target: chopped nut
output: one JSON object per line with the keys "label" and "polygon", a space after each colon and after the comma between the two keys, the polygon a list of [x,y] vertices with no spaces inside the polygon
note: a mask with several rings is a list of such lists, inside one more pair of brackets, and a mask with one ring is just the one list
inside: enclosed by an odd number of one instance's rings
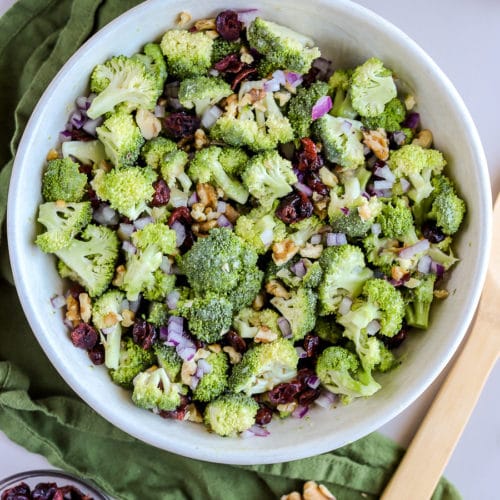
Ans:
{"label": "chopped nut", "polygon": [[202,203],[197,202],[192,205],[191,210],[191,216],[194,220],[199,222],[203,222],[207,220],[207,218],[204,212],[204,208],[205,208]]}
{"label": "chopped nut", "polygon": [[189,360],[191,361],[184,361],[181,368],[181,379],[182,383],[186,385],[190,385],[192,376],[195,374],[197,367],[197,363],[193,360]]}
{"label": "chopped nut", "polygon": [[198,198],[200,203],[205,207],[209,206],[215,209],[217,205],[217,195],[214,187],[209,184],[205,183],[198,183],[196,186],[196,190]]}
{"label": "chopped nut", "polygon": [[203,348],[199,348],[196,352],[193,358],[193,361],[197,361],[200,359],[205,359],[210,355],[210,351],[207,351],[209,350]]}
{"label": "chopped nut", "polygon": [[221,352],[222,348],[221,348],[220,344],[211,344],[207,346],[207,349],[214,353],[218,353]]}
{"label": "chopped nut", "polygon": [[214,39],[219,38],[220,35],[219,34],[216,30],[206,30],[205,33],[207,36],[214,40]]}
{"label": "chopped nut", "polygon": [[261,310],[264,306],[264,296],[262,293],[258,293],[260,294],[257,294],[252,303],[252,308],[257,311]]}
{"label": "chopped nut", "polygon": [[228,203],[227,205],[226,203],[226,209],[224,213],[224,214],[231,223],[234,224],[238,218],[239,217],[239,213],[238,212],[233,206]]}
{"label": "chopped nut", "polygon": [[358,207],[358,214],[360,218],[364,221],[370,220],[372,216],[372,213],[371,208],[367,201],[364,204]]}
{"label": "chopped nut", "polygon": [[105,160],[101,160],[98,164],[98,169],[101,170],[102,170],[107,173],[107,172],[111,171],[111,170],[113,167],[111,163]]}
{"label": "chopped nut", "polygon": [[213,211],[211,208],[209,208],[205,211],[207,220],[217,220],[220,216],[221,215],[220,212]]}
{"label": "chopped nut", "polygon": [[65,207],[66,207],[66,202],[63,200],[56,200],[56,202],[55,203],[57,208],[61,208],[61,209]]}
{"label": "chopped nut", "polygon": [[215,30],[216,28],[215,18],[210,18],[206,19],[203,19],[199,20],[194,23],[194,28],[198,31],[211,30]]}
{"label": "chopped nut", "polygon": [[122,315],[122,319],[121,324],[123,327],[128,327],[133,325],[135,320],[135,313],[132,311],[128,309],[123,309],[121,315]]}
{"label": "chopped nut", "polygon": [[266,291],[271,295],[272,295],[276,297],[281,297],[287,299],[291,296],[290,295],[289,293],[279,281],[275,280],[270,280],[265,286]]}
{"label": "chopped nut", "polygon": [[255,343],[269,343],[274,341],[278,338],[278,334],[270,329],[269,327],[265,326],[261,326],[257,332],[254,338]]}
{"label": "chopped nut", "polygon": [[200,224],[199,227],[200,231],[207,233],[212,229],[216,227],[217,225],[217,220],[207,220],[207,221]]}
{"label": "chopped nut", "polygon": [[286,495],[282,495],[280,499],[281,500],[302,500],[302,498],[301,494],[295,491],[292,492]]}
{"label": "chopped nut", "polygon": [[433,136],[431,131],[427,129],[422,129],[416,136],[413,140],[412,143],[420,146],[423,148],[429,148],[432,146],[433,140]]}
{"label": "chopped nut", "polygon": [[143,137],[147,140],[149,140],[158,136],[161,130],[162,126],[160,120],[150,111],[143,108],[139,108],[136,113],[136,122],[140,130]]}
{"label": "chopped nut", "polygon": [[320,199],[315,200],[315,195],[318,193],[313,193],[313,201],[314,213],[322,220],[326,219],[328,215],[328,207],[330,199],[328,196],[319,198]]}
{"label": "chopped nut", "polygon": [[272,257],[274,261],[277,265],[281,265],[286,263],[296,255],[300,248],[290,239],[286,239],[280,242],[275,242],[272,246]]}
{"label": "chopped nut", "polygon": [[197,408],[195,404],[191,403],[186,406],[186,412],[183,420],[189,421],[197,423],[202,423],[203,419],[202,415]]}
{"label": "chopped nut", "polygon": [[326,186],[331,187],[335,187],[338,183],[338,179],[335,174],[328,169],[328,168],[324,166],[320,168],[318,172],[321,180]]}
{"label": "chopped nut", "polygon": [[86,293],[80,293],[78,298],[79,302],[79,306],[81,318],[84,322],[88,323],[90,321],[92,308],[91,310],[91,301],[89,295]]}
{"label": "chopped nut", "polygon": [[278,91],[273,93],[274,97],[278,102],[279,106],[282,107],[289,101],[291,97],[291,93],[290,92],[282,91]]}
{"label": "chopped nut", "polygon": [[66,305],[67,309],[65,317],[74,324],[79,322],[81,319],[79,308],[79,303],[70,293],[66,300]]}
{"label": "chopped nut", "polygon": [[306,246],[300,249],[299,254],[303,257],[307,258],[318,259],[320,256],[323,250],[323,245],[319,244],[315,245],[313,245],[310,243],[306,243]]}
{"label": "chopped nut", "polygon": [[250,65],[251,64],[254,62],[254,58],[251,53],[250,53],[246,51],[241,54],[240,59],[242,62]]}
{"label": "chopped nut", "polygon": [[363,131],[363,143],[374,153],[377,158],[383,161],[387,160],[389,156],[389,142],[386,133],[384,129],[380,128],[376,130]]}
{"label": "chopped nut", "polygon": [[335,500],[335,498],[327,488],[322,485],[318,485],[315,481],[307,481],[303,487],[303,496],[304,500]]}
{"label": "chopped nut", "polygon": [[46,159],[47,161],[54,160],[59,158],[59,153],[54,149],[50,149],[48,153],[47,154]]}
{"label": "chopped nut", "polygon": [[242,358],[242,353],[239,352],[234,349],[234,347],[230,346],[223,346],[223,351],[227,353],[229,355],[229,359],[231,364],[236,364],[240,362]]}
{"label": "chopped nut", "polygon": [[409,111],[410,111],[415,107],[416,103],[415,97],[411,94],[409,94],[405,97],[404,101],[404,104],[408,112]]}
{"label": "chopped nut", "polygon": [[391,277],[395,280],[400,280],[406,275],[408,271],[404,268],[400,266],[393,266],[391,269]]}
{"label": "chopped nut", "polygon": [[104,329],[105,328],[109,328],[116,325],[117,324],[122,320],[122,316],[114,312],[108,312],[103,318]]}
{"label": "chopped nut", "polygon": [[231,94],[225,99],[225,103],[224,105],[226,113],[235,115],[237,111],[238,105],[238,95],[236,94]]}
{"label": "chopped nut", "polygon": [[118,287],[122,286],[124,281],[124,277],[126,269],[124,265],[120,265],[116,268],[115,273],[115,275],[112,282],[113,285]]}
{"label": "chopped nut", "polygon": [[444,299],[448,297],[449,295],[449,294],[448,290],[444,289],[435,289],[433,293],[436,298],[440,299]]}
{"label": "chopped nut", "polygon": [[194,145],[196,150],[202,149],[203,147],[208,145],[209,143],[208,139],[203,129],[200,128],[195,131],[194,136]]}
{"label": "chopped nut", "polygon": [[191,14],[185,11],[182,12],[178,14],[177,21],[176,20],[177,25],[181,27],[186,25],[190,22],[192,18]]}

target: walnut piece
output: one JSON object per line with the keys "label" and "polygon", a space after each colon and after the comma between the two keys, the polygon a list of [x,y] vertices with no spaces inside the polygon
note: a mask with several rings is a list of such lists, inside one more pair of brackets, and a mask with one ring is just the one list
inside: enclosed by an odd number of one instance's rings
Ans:
{"label": "walnut piece", "polygon": [[180,12],[177,18],[176,24],[180,27],[187,25],[190,22],[192,18],[191,14],[185,11],[181,12]]}
{"label": "walnut piece", "polygon": [[276,280],[270,280],[265,286],[266,291],[271,295],[282,298],[287,299],[290,297],[290,294],[280,282]]}
{"label": "walnut piece", "polygon": [[196,190],[199,201],[204,208],[209,206],[216,210],[217,204],[217,194],[213,186],[207,183],[198,183],[196,186]]}
{"label": "walnut piece", "polygon": [[376,130],[363,131],[363,142],[375,155],[378,159],[384,161],[388,159],[389,155],[389,142],[386,133],[384,129],[380,128]]}
{"label": "walnut piece", "polygon": [[234,349],[234,347],[230,346],[224,346],[222,350],[228,354],[229,356],[229,360],[231,364],[236,364],[240,362],[242,358],[242,354]]}
{"label": "walnut piece", "polygon": [[91,306],[91,301],[89,295],[86,293],[80,293],[78,298],[79,302],[80,315],[82,320],[87,323],[90,321],[92,309]]}
{"label": "walnut piece", "polygon": [[123,327],[129,327],[133,325],[135,320],[135,313],[132,311],[128,309],[123,309],[121,315],[122,315],[122,319],[121,324]]}
{"label": "walnut piece", "polygon": [[150,140],[158,136],[161,130],[162,126],[160,120],[150,111],[143,108],[139,108],[136,113],[136,122],[140,130],[142,135],[146,140]]}
{"label": "walnut piece", "polygon": [[274,341],[278,338],[278,334],[270,329],[269,327],[265,326],[261,326],[257,332],[254,338],[255,343],[269,343]]}
{"label": "walnut piece", "polygon": [[79,308],[79,303],[77,299],[75,299],[70,293],[66,300],[66,305],[67,309],[65,317],[74,324],[80,322],[81,318]]}
{"label": "walnut piece", "polygon": [[272,257],[274,261],[278,266],[286,263],[296,255],[300,248],[290,239],[286,239],[280,242],[275,242],[272,247]]}
{"label": "walnut piece", "polygon": [[194,23],[194,28],[198,31],[211,30],[215,30],[216,28],[215,18],[210,18],[206,19],[203,19],[199,20]]}
{"label": "walnut piece", "polygon": [[420,146],[423,148],[429,148],[432,146],[433,140],[433,136],[431,131],[427,129],[422,129],[416,136],[411,143]]}

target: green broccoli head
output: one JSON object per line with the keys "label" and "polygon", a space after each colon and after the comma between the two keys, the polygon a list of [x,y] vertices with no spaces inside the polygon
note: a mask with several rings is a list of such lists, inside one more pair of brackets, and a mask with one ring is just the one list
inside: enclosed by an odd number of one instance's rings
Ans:
{"label": "green broccoli head", "polygon": [[153,346],[153,350],[156,357],[157,364],[160,368],[164,369],[170,381],[177,382],[180,377],[183,361],[181,357],[177,353],[175,347],[166,345],[162,343],[155,343]]}
{"label": "green broccoli head", "polygon": [[140,250],[145,250],[149,247],[154,247],[163,254],[168,255],[176,253],[176,232],[168,227],[167,225],[161,222],[154,222],[149,224],[148,224],[141,229],[133,232],[131,238],[134,245]]}
{"label": "green broccoli head", "polygon": [[218,397],[227,388],[229,364],[227,354],[223,351],[216,353],[210,353],[208,357],[198,360],[198,368],[201,363],[205,364],[206,370],[193,391],[193,400],[204,402],[209,402]]}
{"label": "green broccoli head", "polygon": [[292,126],[297,138],[310,137],[310,129],[312,122],[312,108],[321,97],[328,95],[329,91],[329,87],[327,83],[320,81],[314,83],[309,87],[299,87],[296,94],[289,100],[287,116]]}
{"label": "green broccoli head", "polygon": [[242,172],[249,158],[248,154],[246,153],[244,149],[237,147],[225,147],[220,151],[218,159],[222,166],[225,172],[229,175],[240,175]]}
{"label": "green broccoli head", "polygon": [[135,376],[133,380],[133,385],[132,400],[138,407],[151,410],[157,410],[171,411],[176,409],[181,404],[181,395],[183,388],[181,384],[171,382],[166,372],[163,368],[153,367],[145,371],[142,371]]}
{"label": "green broccoli head", "polygon": [[153,365],[155,361],[155,356],[153,350],[145,350],[137,344],[130,338],[126,338],[121,341],[119,363],[118,368],[109,370],[110,376],[113,382],[126,388],[132,388],[134,379],[137,375]]}
{"label": "green broccoli head", "polygon": [[249,26],[247,30],[247,36],[250,46],[263,55],[268,65],[268,69],[284,69],[303,74],[307,73],[311,67],[313,60],[321,56],[319,49],[315,47],[312,39],[293,30],[270,21],[257,17]]}
{"label": "green broccoli head", "polygon": [[148,73],[154,76],[156,82],[156,86],[158,93],[158,97],[163,92],[165,81],[167,77],[167,71],[166,62],[159,44],[153,43],[147,43],[143,49],[143,54],[134,54],[131,59],[137,59],[143,63]]}
{"label": "green broccoli head", "polygon": [[119,111],[109,115],[104,121],[96,130],[98,138],[104,146],[105,152],[107,156],[116,167],[133,166],[139,155],[144,139],[132,115]]}
{"label": "green broccoli head", "polygon": [[104,146],[100,140],[91,140],[89,141],[67,141],[63,142],[61,147],[63,156],[65,158],[73,157],[85,165],[97,165],[102,161],[106,159],[106,155]]}
{"label": "green broccoli head", "polygon": [[67,203],[65,202],[47,202],[41,204],[39,207],[38,221],[46,228],[45,232],[37,236],[35,242],[41,250],[47,253],[52,253],[70,246],[78,233],[92,221],[92,208],[90,202]]}
{"label": "green broccoli head", "polygon": [[166,325],[168,320],[170,310],[167,305],[164,301],[160,302],[149,299],[150,303],[148,309],[147,322],[159,327]]}
{"label": "green broccoli head", "polygon": [[110,206],[116,210],[121,214],[132,220],[137,219],[142,213],[148,209],[148,204],[152,199],[155,191],[152,184],[157,178],[155,172],[149,167],[126,167],[119,169],[113,169],[109,172],[105,172],[101,170],[97,172],[91,184],[97,195],[100,199],[109,202]]}
{"label": "green broccoli head", "polygon": [[143,295],[146,300],[153,301],[164,301],[169,293],[175,288],[176,278],[175,274],[167,274],[160,269],[156,269],[153,273],[154,281],[150,282],[149,279],[146,286],[143,290]]}
{"label": "green broccoli head", "polygon": [[402,197],[396,197],[384,204],[382,209],[376,220],[380,224],[382,233],[385,237],[392,239],[396,239],[404,243],[409,246],[415,244],[418,240],[412,212],[406,200]]}
{"label": "green broccoli head", "polygon": [[213,183],[220,187],[228,197],[244,205],[248,198],[248,191],[240,182],[226,173],[223,166],[219,160],[219,157],[223,149],[217,146],[209,146],[196,152],[190,163],[188,174],[190,178],[197,182],[204,183]]}
{"label": "green broccoli head", "polygon": [[329,114],[325,114],[313,123],[313,131],[315,135],[323,144],[325,157],[331,162],[336,163],[347,169],[354,169],[363,165],[365,160],[364,153],[364,147],[362,141],[361,122],[346,118],[333,116]]}
{"label": "green broccoli head", "polygon": [[315,325],[314,332],[319,338],[333,345],[339,344],[342,340],[342,329],[339,324],[335,321],[333,316],[323,316],[318,318]]}
{"label": "green broccoli head", "polygon": [[55,252],[56,255],[70,271],[71,278],[83,286],[92,298],[100,295],[107,289],[113,278],[118,254],[119,242],[115,231],[106,227],[89,224],[80,235],[80,239],[73,239],[70,245]]}
{"label": "green broccoli head", "polygon": [[229,389],[234,392],[238,393],[242,392],[248,395],[259,394],[270,390],[279,383],[288,382],[296,376],[297,372],[298,356],[292,342],[283,338],[280,338],[272,342],[255,345],[245,352],[240,362],[234,365],[232,372],[229,378]]}
{"label": "green broccoli head", "polygon": [[159,96],[163,89],[159,84],[154,74],[149,72],[141,60],[119,55],[111,58],[104,63],[96,66],[91,74],[90,85],[91,91],[97,93],[86,113],[92,120],[114,110],[117,105],[124,103],[128,111],[140,108],[153,109]]}
{"label": "green broccoli head", "polygon": [[411,326],[422,329],[428,329],[429,317],[431,305],[434,299],[434,287],[436,279],[436,274],[429,274],[418,277],[419,283],[416,287],[411,289],[407,288],[405,290],[405,320],[408,325]]}
{"label": "green broccoli head", "polygon": [[397,96],[397,89],[390,70],[385,67],[382,61],[373,57],[354,69],[351,79],[351,83],[350,90],[353,108],[363,117],[373,117],[382,114],[387,103]]}
{"label": "green broccoli head", "polygon": [[353,70],[349,70],[337,69],[329,79],[328,84],[330,93],[332,93],[333,97],[332,109],[330,110],[330,114],[337,117],[342,117],[352,119],[356,118],[358,115],[357,111],[353,109],[350,90],[351,77]]}
{"label": "green broccoli head", "polygon": [[345,396],[341,399],[346,403],[354,398],[361,397],[370,396],[377,392],[381,387],[373,378],[370,372],[363,369],[356,355],[347,349],[339,346],[333,346],[327,348],[319,355],[316,366],[316,372],[323,386],[333,393]]}
{"label": "green broccoli head", "polygon": [[196,115],[200,116],[211,106],[216,104],[222,99],[233,93],[231,87],[226,81],[219,77],[209,76],[196,76],[184,79],[180,83],[178,98],[181,104],[184,108],[189,109],[195,108]]}
{"label": "green broccoli head", "polygon": [[316,311],[317,295],[309,288],[301,287],[296,290],[290,291],[290,298],[278,297],[273,297],[270,302],[288,321],[290,324],[292,335],[294,341],[304,338],[307,334],[313,330],[316,320]]}
{"label": "green broccoli head", "polygon": [[373,273],[370,269],[365,266],[364,255],[360,248],[349,244],[337,246],[329,247],[324,250],[319,261],[323,270],[323,276],[318,288],[319,310],[319,315],[326,315],[336,313],[341,302],[344,297],[354,298],[361,293],[365,281],[371,277]]}
{"label": "green broccoli head", "polygon": [[172,140],[161,136],[159,136],[145,142],[140,152],[141,156],[147,165],[157,170],[161,167],[167,156],[172,153],[178,151],[177,144]]}
{"label": "green broccoli head", "polygon": [[445,235],[454,235],[458,230],[463,220],[466,210],[465,202],[457,195],[455,188],[451,180],[444,175],[438,175],[431,180],[434,190],[432,194],[433,199],[430,212],[427,214],[428,218],[436,221],[436,225],[440,228]]}
{"label": "green broccoli head", "polygon": [[242,338],[253,338],[260,332],[269,332],[274,334],[278,337],[281,337],[281,331],[278,325],[279,316],[274,310],[266,308],[256,311],[253,308],[248,307],[241,309],[233,319],[233,327]]}
{"label": "green broccoli head", "polygon": [[367,261],[374,266],[387,275],[391,275],[391,267],[396,264],[400,248],[397,240],[381,237],[380,235],[370,232],[362,241]]}
{"label": "green broccoli head", "polygon": [[213,40],[212,55],[212,63],[213,65],[221,60],[225,57],[231,54],[239,54],[242,44],[240,40],[232,41],[228,41],[221,37],[219,37]]}
{"label": "green broccoli head", "polygon": [[296,246],[300,247],[304,247],[313,235],[318,234],[320,229],[325,224],[315,215],[310,216],[297,222],[293,223],[288,226],[289,232],[289,238],[294,242]]}
{"label": "green broccoli head", "polygon": [[170,75],[180,79],[184,79],[193,76],[206,74],[211,66],[211,62],[213,46],[213,39],[206,33],[202,31],[198,32],[191,32],[181,29],[173,29],[167,31],[163,36],[160,43],[161,48],[167,62],[167,69]]}
{"label": "green broccoli head", "polygon": [[401,130],[401,124],[404,120],[406,116],[406,109],[402,101],[399,98],[395,97],[386,104],[383,113],[370,117],[364,117],[362,121],[366,128],[374,130],[380,128],[384,129],[388,132],[393,132]]}
{"label": "green broccoli head", "polygon": [[61,200],[68,202],[80,202],[84,195],[87,182],[87,176],[79,171],[79,165],[68,158],[61,159],[49,160],[45,171],[42,177],[42,194],[45,201],[54,202]]}
{"label": "green broccoli head", "polygon": [[204,411],[204,423],[210,430],[221,436],[233,436],[248,429],[255,424],[255,420],[259,405],[253,398],[240,394],[226,393],[209,402]]}
{"label": "green broccoli head", "polygon": [[214,343],[220,340],[225,333],[230,329],[232,321],[233,305],[227,298],[210,293],[206,293],[203,297],[196,297],[192,299],[179,302],[176,309],[178,315],[186,318],[188,323],[189,331],[197,338],[208,343]]}
{"label": "green broccoli head", "polygon": [[238,311],[252,303],[258,293],[260,292],[264,273],[256,266],[250,267],[239,283],[238,288],[233,289],[226,293],[226,298],[231,302],[234,311]]}
{"label": "green broccoli head", "polygon": [[274,201],[286,195],[292,191],[292,185],[297,181],[297,177],[293,171],[292,165],[290,161],[281,157],[277,151],[273,150],[255,155],[249,161],[242,175],[243,181],[248,190],[259,202],[264,207],[270,209],[273,205]]}

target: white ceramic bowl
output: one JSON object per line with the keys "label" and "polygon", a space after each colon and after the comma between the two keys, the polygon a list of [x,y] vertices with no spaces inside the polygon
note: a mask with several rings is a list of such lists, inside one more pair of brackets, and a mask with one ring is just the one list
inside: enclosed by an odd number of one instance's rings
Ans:
{"label": "white ceramic bowl", "polygon": [[[192,0],[150,0],[121,16],[88,41],[66,64],[47,89],[33,113],[19,147],[11,181],[8,211],[8,234],[13,272],[24,311],[37,338],[52,363],[76,392],[101,415],[123,430],[148,443],[179,454],[208,461],[240,464],[271,463],[301,458],[332,450],[374,431],[408,406],[428,387],[452,356],[466,332],[479,298],[485,274],[490,236],[491,199],[486,162],[476,129],[457,91],[433,61],[408,37],[388,22],[362,7],[344,0],[296,0],[284,2],[280,0],[215,0],[204,2]],[[380,378],[384,388],[373,397],[333,410],[315,408],[307,418],[273,422],[270,426],[271,434],[268,438],[237,439],[221,438],[207,432],[202,426],[166,420],[133,406],[127,393],[111,383],[105,369],[92,366],[85,352],[72,346],[59,314],[54,313],[49,300],[55,293],[62,292],[62,284],[56,272],[53,258],[42,253],[34,244],[37,208],[40,201],[40,177],[47,151],[55,145],[76,96],[84,92],[88,76],[93,66],[118,53],[132,54],[173,26],[177,13],[184,10],[191,13],[194,19],[208,16],[230,6],[234,8],[259,7],[262,17],[276,21],[312,36],[336,67],[357,64],[372,56],[378,56],[402,78],[416,94],[424,126],[433,130],[436,146],[444,151],[449,161],[451,172],[467,202],[469,212],[461,235],[456,240],[456,250],[462,261],[455,267],[448,285],[451,296],[433,309],[431,327],[428,332],[414,335],[404,345],[404,363],[398,370]]]}

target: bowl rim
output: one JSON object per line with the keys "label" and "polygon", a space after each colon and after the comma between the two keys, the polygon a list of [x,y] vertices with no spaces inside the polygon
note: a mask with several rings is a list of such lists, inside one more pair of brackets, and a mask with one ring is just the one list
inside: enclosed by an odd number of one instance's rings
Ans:
{"label": "bowl rim", "polygon": [[[410,405],[432,384],[454,355],[463,339],[473,318],[486,277],[487,259],[477,263],[476,283],[474,289],[467,298],[466,311],[462,313],[463,322],[458,326],[454,340],[449,345],[446,356],[428,370],[420,385],[406,392],[405,396],[371,421],[370,425],[354,422],[348,436],[333,443],[326,436],[314,443],[314,447],[307,444],[294,443],[275,451],[258,450],[250,457],[230,446],[224,455],[205,450],[194,444],[171,447],[156,442],[153,435],[131,428],[126,418],[107,408],[100,399],[82,385],[75,375],[51,360],[57,355],[39,332],[43,332],[43,324],[38,319],[28,294],[22,285],[24,272],[20,262],[15,257],[21,241],[17,226],[15,206],[21,168],[32,132],[36,129],[38,118],[54,88],[58,86],[65,73],[69,71],[81,57],[99,43],[99,37],[93,35],[69,58],[50,83],[34,109],[23,133],[14,162],[8,197],[7,224],[8,241],[12,270],[17,292],[24,312],[37,340],[54,367],[77,394],[98,413],[114,425],[146,443],[188,457],[215,462],[237,464],[272,463],[303,458],[332,450],[358,439],[376,430],[399,414]],[[468,134],[471,153],[479,167],[478,183],[483,195],[478,209],[484,216],[479,245],[485,249],[485,255],[489,253],[491,242],[491,215],[492,211],[491,190],[486,158],[477,129],[468,110],[459,93],[446,75],[428,54],[410,37],[389,21],[367,8],[349,0],[316,0],[318,8],[334,6],[344,11],[348,10],[376,30],[387,34],[428,67],[433,76],[452,98]],[[98,33],[109,35],[119,28],[124,19],[143,9],[154,9],[164,5],[164,0],[148,0],[123,13],[101,29]]]}

